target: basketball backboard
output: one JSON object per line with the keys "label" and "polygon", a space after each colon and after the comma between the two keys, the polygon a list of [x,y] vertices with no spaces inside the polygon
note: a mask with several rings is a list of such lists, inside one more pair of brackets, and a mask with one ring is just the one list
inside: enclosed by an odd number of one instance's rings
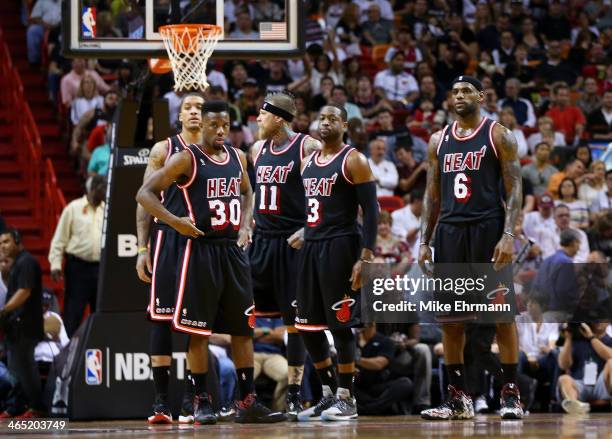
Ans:
{"label": "basketball backboard", "polygon": [[64,55],[70,57],[117,58],[150,58],[167,56],[158,31],[160,25],[186,23],[215,24],[225,29],[213,56],[220,58],[287,58],[300,56],[304,49],[303,0],[272,0],[247,2],[249,14],[244,14],[244,7],[234,7],[235,0],[123,0],[116,2],[97,0],[64,0],[62,16]]}

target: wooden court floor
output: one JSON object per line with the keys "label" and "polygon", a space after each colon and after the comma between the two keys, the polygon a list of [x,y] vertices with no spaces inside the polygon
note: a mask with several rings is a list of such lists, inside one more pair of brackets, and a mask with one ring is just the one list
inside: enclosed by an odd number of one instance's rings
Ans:
{"label": "wooden court floor", "polygon": [[67,431],[54,433],[48,432],[36,435],[26,434],[10,434],[4,427],[0,434],[2,438],[48,437],[117,438],[199,438],[222,439],[233,438],[256,439],[275,439],[280,438],[305,439],[334,438],[338,439],[359,438],[370,438],[374,439],[397,438],[407,439],[420,438],[487,438],[518,437],[522,439],[539,438],[561,438],[612,439],[612,413],[574,416],[558,414],[534,414],[517,421],[503,421],[494,415],[480,415],[470,421],[445,421],[435,422],[423,420],[416,416],[392,417],[362,417],[357,421],[338,423],[283,423],[271,425],[242,425],[231,423],[222,423],[212,426],[181,426],[177,425],[149,427],[144,421],[109,421],[71,422]]}

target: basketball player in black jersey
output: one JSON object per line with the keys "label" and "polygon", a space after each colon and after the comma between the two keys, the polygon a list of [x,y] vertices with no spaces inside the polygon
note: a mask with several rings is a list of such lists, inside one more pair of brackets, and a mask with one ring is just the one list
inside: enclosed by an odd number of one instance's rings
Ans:
{"label": "basketball player in black jersey", "polygon": [[[152,415],[148,419],[149,423],[155,424],[172,423],[172,417],[167,403],[169,378],[172,355],[171,321],[174,310],[179,249],[184,243],[184,238],[171,227],[154,219],[152,232],[151,234],[151,216],[141,205],[137,205],[136,215],[138,242],[139,247],[136,268],[139,278],[144,282],[151,283],[148,311],[149,318],[153,322],[150,343],[150,352],[155,390],[155,402]],[[163,141],[157,142],[151,150],[143,181],[147,179],[152,173],[163,167],[170,157],[186,148],[189,144],[202,142],[202,107],[205,99],[198,93],[189,93],[183,96],[180,107],[179,118],[182,132]],[[178,216],[186,216],[185,204],[180,190],[173,183],[162,195],[162,201],[167,210]],[[187,370],[183,403],[178,423],[193,423],[193,388],[189,371]],[[148,247],[149,238],[151,238],[150,251]]]}
{"label": "basketball player in black jersey", "polygon": [[[427,190],[424,205],[419,262],[424,272],[430,273],[427,263],[432,261],[432,253],[429,245],[436,225],[434,256],[436,263],[494,263],[494,270],[507,270],[512,259],[515,225],[521,210],[522,190],[516,139],[511,131],[494,121],[481,116],[480,109],[484,96],[482,85],[475,77],[460,76],[453,81],[452,98],[457,120],[432,136],[429,142],[428,153],[430,163],[427,179]],[[465,341],[465,323],[456,320],[452,323],[443,323],[444,358],[449,380],[449,399],[439,407],[423,411],[422,416],[427,419],[468,419],[474,416],[472,400],[465,392],[463,353]],[[497,323],[496,327],[504,384],[502,391],[500,413],[503,419],[519,419],[523,416],[517,384],[518,338],[515,323]]]}
{"label": "basketball player in black jersey", "polygon": [[[324,106],[320,111],[319,130],[323,145],[322,149],[310,155],[302,163],[302,175],[306,198],[306,223],[304,229],[304,241],[300,256],[301,266],[297,273],[297,314],[295,327],[300,330],[323,386],[323,397],[316,405],[298,414],[298,421],[325,420],[330,421],[355,419],[357,415],[356,404],[353,394],[353,378],[355,370],[355,340],[351,328],[359,323],[360,302],[358,290],[361,286],[361,265],[372,261],[376,237],[378,209],[374,179],[366,157],[342,141],[347,125],[347,114],[344,108],[333,106]],[[330,357],[329,346],[325,332],[326,328],[331,331],[338,356],[338,380]],[[357,221],[359,205],[363,211],[363,236],[361,236]]]}
{"label": "basketball player in black jersey", "polygon": [[[195,385],[196,397],[195,424],[213,424],[216,420],[206,388],[206,379],[208,363],[208,337],[214,332],[232,334],[232,352],[238,378],[240,400],[237,404],[236,423],[268,423],[286,420],[283,413],[274,413],[256,401],[253,382],[253,348],[252,337],[255,318],[249,264],[245,248],[251,241],[251,226],[253,211],[253,196],[246,168],[246,157],[241,151],[224,145],[230,126],[227,103],[212,100],[203,105],[203,145],[194,144],[172,156],[163,168],[153,173],[138,192],[137,199],[149,213],[188,238],[180,253],[180,273],[173,322],[174,329],[191,334],[188,359]],[[187,208],[187,217],[178,217],[167,210],[155,195],[171,186],[175,181],[182,192]]]}
{"label": "basketball player in black jersey", "polygon": [[310,136],[293,132],[290,124],[297,111],[292,95],[281,92],[267,96],[257,118],[260,140],[255,143],[251,149],[256,178],[254,187],[255,197],[254,219],[256,224],[253,241],[249,251],[253,282],[256,316],[282,316],[288,332],[287,349],[288,372],[287,413],[289,420],[295,420],[302,407],[299,393],[304,370],[305,350],[301,336],[295,326],[296,293],[297,251],[289,244],[298,240],[305,220],[304,188],[300,172],[301,161],[320,147],[320,143]]}

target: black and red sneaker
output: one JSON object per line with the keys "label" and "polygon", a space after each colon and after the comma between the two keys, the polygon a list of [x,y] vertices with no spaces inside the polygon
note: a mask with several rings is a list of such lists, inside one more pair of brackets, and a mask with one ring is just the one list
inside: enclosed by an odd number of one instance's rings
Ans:
{"label": "black and red sneaker", "polygon": [[274,423],[286,421],[287,419],[286,415],[281,412],[272,412],[269,408],[258,402],[255,393],[250,393],[241,401],[237,402],[236,406],[237,410],[234,421],[237,423]]}
{"label": "black and red sneaker", "polygon": [[448,399],[439,406],[435,408],[428,409],[421,412],[421,416],[425,419],[430,420],[446,420],[469,419],[474,418],[474,411],[472,399],[462,391],[458,390],[451,385],[448,385]]}
{"label": "black and red sneaker", "polygon": [[148,417],[148,423],[156,425],[163,424],[172,424],[172,415],[170,411],[166,402],[162,400],[157,400],[153,406],[153,414]]}
{"label": "black and red sneaker", "polygon": [[506,383],[501,391],[500,414],[502,419],[523,419],[523,409],[520,400],[520,393],[517,385],[513,383]]}

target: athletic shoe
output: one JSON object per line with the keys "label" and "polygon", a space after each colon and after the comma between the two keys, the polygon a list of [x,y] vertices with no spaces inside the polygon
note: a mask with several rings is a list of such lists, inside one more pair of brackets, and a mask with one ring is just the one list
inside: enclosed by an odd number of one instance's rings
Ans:
{"label": "athletic shoe", "polygon": [[7,411],[2,411],[4,412],[0,413],[0,419],[10,419],[14,417],[15,417],[15,415],[10,413]]}
{"label": "athletic shoe", "polygon": [[421,414],[422,418],[429,420],[445,420],[470,419],[474,417],[474,411],[472,399],[462,391],[455,389],[452,385],[448,385],[449,398],[438,407],[422,411]]}
{"label": "athletic shoe", "polygon": [[286,403],[287,407],[286,411],[287,419],[294,422],[297,421],[298,414],[304,410],[301,401],[301,396],[299,392],[295,393],[288,393],[287,396]]}
{"label": "athletic shoe", "polygon": [[500,408],[500,414],[502,419],[522,419],[523,415],[523,410],[520,401],[520,393],[516,384],[512,383],[508,383],[503,386],[501,393]]}
{"label": "athletic shoe", "polygon": [[217,421],[210,399],[209,395],[206,393],[204,393],[195,397],[194,425],[208,425],[215,424]]}
{"label": "athletic shoe", "polygon": [[255,394],[251,393],[242,400],[237,403],[237,412],[234,421],[237,423],[274,423],[286,421],[287,419],[284,413],[278,412],[273,412],[262,404],[257,401]]}
{"label": "athletic shoe", "polygon": [[589,413],[590,409],[590,404],[576,400],[567,399],[562,401],[561,405],[564,411],[569,414],[585,414]]}
{"label": "athletic shoe", "polygon": [[321,413],[325,410],[331,407],[335,401],[334,396],[329,386],[323,385],[323,395],[320,401],[315,405],[303,411],[299,412],[297,416],[297,420],[301,422],[316,421],[321,421]]}
{"label": "athletic shoe", "polygon": [[357,419],[358,416],[355,398],[351,396],[349,391],[338,387],[336,397],[332,406],[325,410],[321,414],[321,419],[325,421],[344,421]]}
{"label": "athletic shoe", "polygon": [[24,419],[41,418],[45,417],[45,413],[37,410],[32,409],[28,409],[27,411],[20,415],[15,417],[15,419]]}
{"label": "athletic shoe", "polygon": [[166,401],[158,400],[153,406],[153,414],[148,417],[148,424],[172,424],[172,415],[168,407]]}
{"label": "athletic shoe", "polygon": [[236,411],[234,407],[232,406],[224,406],[220,408],[216,415],[218,420],[219,421],[224,422],[231,421],[235,417]]}
{"label": "athletic shoe", "polygon": [[478,414],[486,413],[489,409],[486,399],[484,396],[480,396],[474,400],[474,407],[475,413],[480,413]]}
{"label": "athletic shoe", "polygon": [[178,420],[179,424],[194,424],[194,401],[195,395],[191,394],[185,394],[183,398],[181,409]]}

